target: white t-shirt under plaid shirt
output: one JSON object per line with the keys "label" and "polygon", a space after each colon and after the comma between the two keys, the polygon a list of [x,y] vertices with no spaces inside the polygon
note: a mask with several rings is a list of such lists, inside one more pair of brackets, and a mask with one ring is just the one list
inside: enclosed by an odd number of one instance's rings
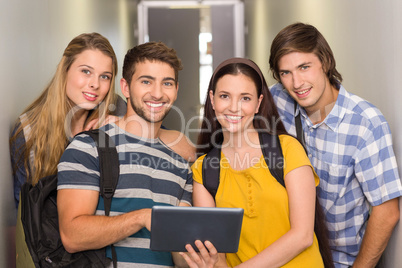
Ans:
{"label": "white t-shirt under plaid shirt", "polygon": [[[319,201],[325,212],[333,257],[336,267],[346,267],[352,265],[358,253],[368,220],[370,206],[376,206],[402,195],[402,189],[392,145],[392,139],[389,126],[384,117],[378,109],[368,102],[359,97],[348,92],[340,85],[339,94],[334,107],[325,119],[320,124],[313,125],[307,115],[305,110],[298,105],[296,115],[300,112],[306,146],[309,158],[320,178],[318,193]],[[279,82],[271,87],[271,91],[286,129],[291,134],[296,135],[294,101]]]}

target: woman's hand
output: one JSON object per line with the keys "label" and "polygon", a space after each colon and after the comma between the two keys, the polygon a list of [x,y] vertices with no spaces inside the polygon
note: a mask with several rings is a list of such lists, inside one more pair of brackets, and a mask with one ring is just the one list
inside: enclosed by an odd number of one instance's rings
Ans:
{"label": "woman's hand", "polygon": [[103,126],[104,125],[118,121],[120,119],[118,116],[108,115],[104,121],[103,122],[99,122],[99,118],[94,119],[87,123],[84,129],[84,131],[87,131],[92,129],[96,129],[99,123],[100,123],[99,127]]}
{"label": "woman's hand", "polygon": [[181,252],[180,254],[186,261],[190,268],[209,268],[218,267],[215,265],[219,262],[219,257],[218,253],[216,249],[211,242],[205,240],[205,245],[199,240],[195,240],[195,244],[199,250],[199,253],[196,252],[190,244],[187,244],[186,247],[188,253]]}

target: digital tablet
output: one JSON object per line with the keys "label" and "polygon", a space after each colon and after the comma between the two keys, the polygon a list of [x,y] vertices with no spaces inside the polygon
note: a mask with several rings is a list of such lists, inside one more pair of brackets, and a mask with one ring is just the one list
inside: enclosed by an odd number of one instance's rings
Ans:
{"label": "digital tablet", "polygon": [[151,232],[151,236],[150,249],[156,251],[185,252],[185,245],[190,244],[198,251],[194,244],[194,240],[209,241],[214,245],[218,252],[225,253],[235,253],[238,249],[243,216],[244,212],[242,208],[217,208],[195,207],[161,206],[154,206],[152,209]]}

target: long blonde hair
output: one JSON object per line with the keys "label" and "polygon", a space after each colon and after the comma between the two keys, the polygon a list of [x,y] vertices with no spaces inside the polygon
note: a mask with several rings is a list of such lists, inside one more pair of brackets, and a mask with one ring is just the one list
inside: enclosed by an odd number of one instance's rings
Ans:
{"label": "long blonde hair", "polygon": [[[10,144],[14,144],[18,136],[22,135],[25,127],[30,127],[30,132],[25,135],[26,141],[25,146],[20,146],[15,152],[18,157],[15,161],[14,172],[16,171],[18,166],[23,164],[27,174],[27,181],[35,185],[40,178],[56,173],[59,160],[67,145],[69,137],[66,133],[67,126],[65,124],[71,121],[66,120],[69,113],[72,109],[74,104],[69,100],[66,94],[66,89],[67,73],[70,67],[75,60],[77,55],[86,50],[98,50],[112,58],[112,77],[110,81],[110,89],[101,104],[92,110],[86,121],[86,122],[99,117],[99,123],[104,121],[105,117],[109,114],[109,105],[115,104],[115,77],[117,73],[117,59],[114,51],[111,45],[107,39],[98,33],[85,33],[76,37],[69,43],[64,52],[63,56],[51,81],[39,97],[25,109],[23,113],[27,120],[19,120],[18,125],[10,139]],[[33,160],[30,159],[31,150],[33,153]]]}

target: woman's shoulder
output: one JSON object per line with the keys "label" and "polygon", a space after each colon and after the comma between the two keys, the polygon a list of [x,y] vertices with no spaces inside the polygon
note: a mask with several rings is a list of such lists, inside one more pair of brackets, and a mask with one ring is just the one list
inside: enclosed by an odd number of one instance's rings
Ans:
{"label": "woman's shoulder", "polygon": [[29,132],[31,131],[31,127],[28,121],[27,115],[26,114],[22,114],[16,121],[13,126],[11,130],[10,141],[12,144],[15,143],[22,144],[20,143],[25,143],[26,141],[29,137]]}
{"label": "woman's shoulder", "polygon": [[310,163],[305,150],[301,143],[293,136],[289,135],[279,135],[279,139],[280,139],[283,157],[285,158],[287,163],[294,163],[295,166],[299,163],[303,165],[306,164],[310,164]]}
{"label": "woman's shoulder", "polygon": [[281,142],[282,151],[287,151],[288,149],[295,150],[302,150],[304,151],[302,144],[297,140],[297,138],[289,134],[280,134],[279,136],[280,144]]}
{"label": "woman's shoulder", "polygon": [[283,155],[285,160],[284,173],[285,175],[289,172],[301,166],[309,166],[312,168],[316,182],[316,185],[318,185],[318,177],[315,172],[308,157],[304,148],[300,142],[293,136],[285,134],[286,135],[279,135],[279,137],[281,144]]}
{"label": "woman's shoulder", "polygon": [[202,154],[204,155],[199,156],[195,161],[192,166],[193,171],[195,169],[200,170],[202,169],[203,161],[206,155],[207,154]]}

